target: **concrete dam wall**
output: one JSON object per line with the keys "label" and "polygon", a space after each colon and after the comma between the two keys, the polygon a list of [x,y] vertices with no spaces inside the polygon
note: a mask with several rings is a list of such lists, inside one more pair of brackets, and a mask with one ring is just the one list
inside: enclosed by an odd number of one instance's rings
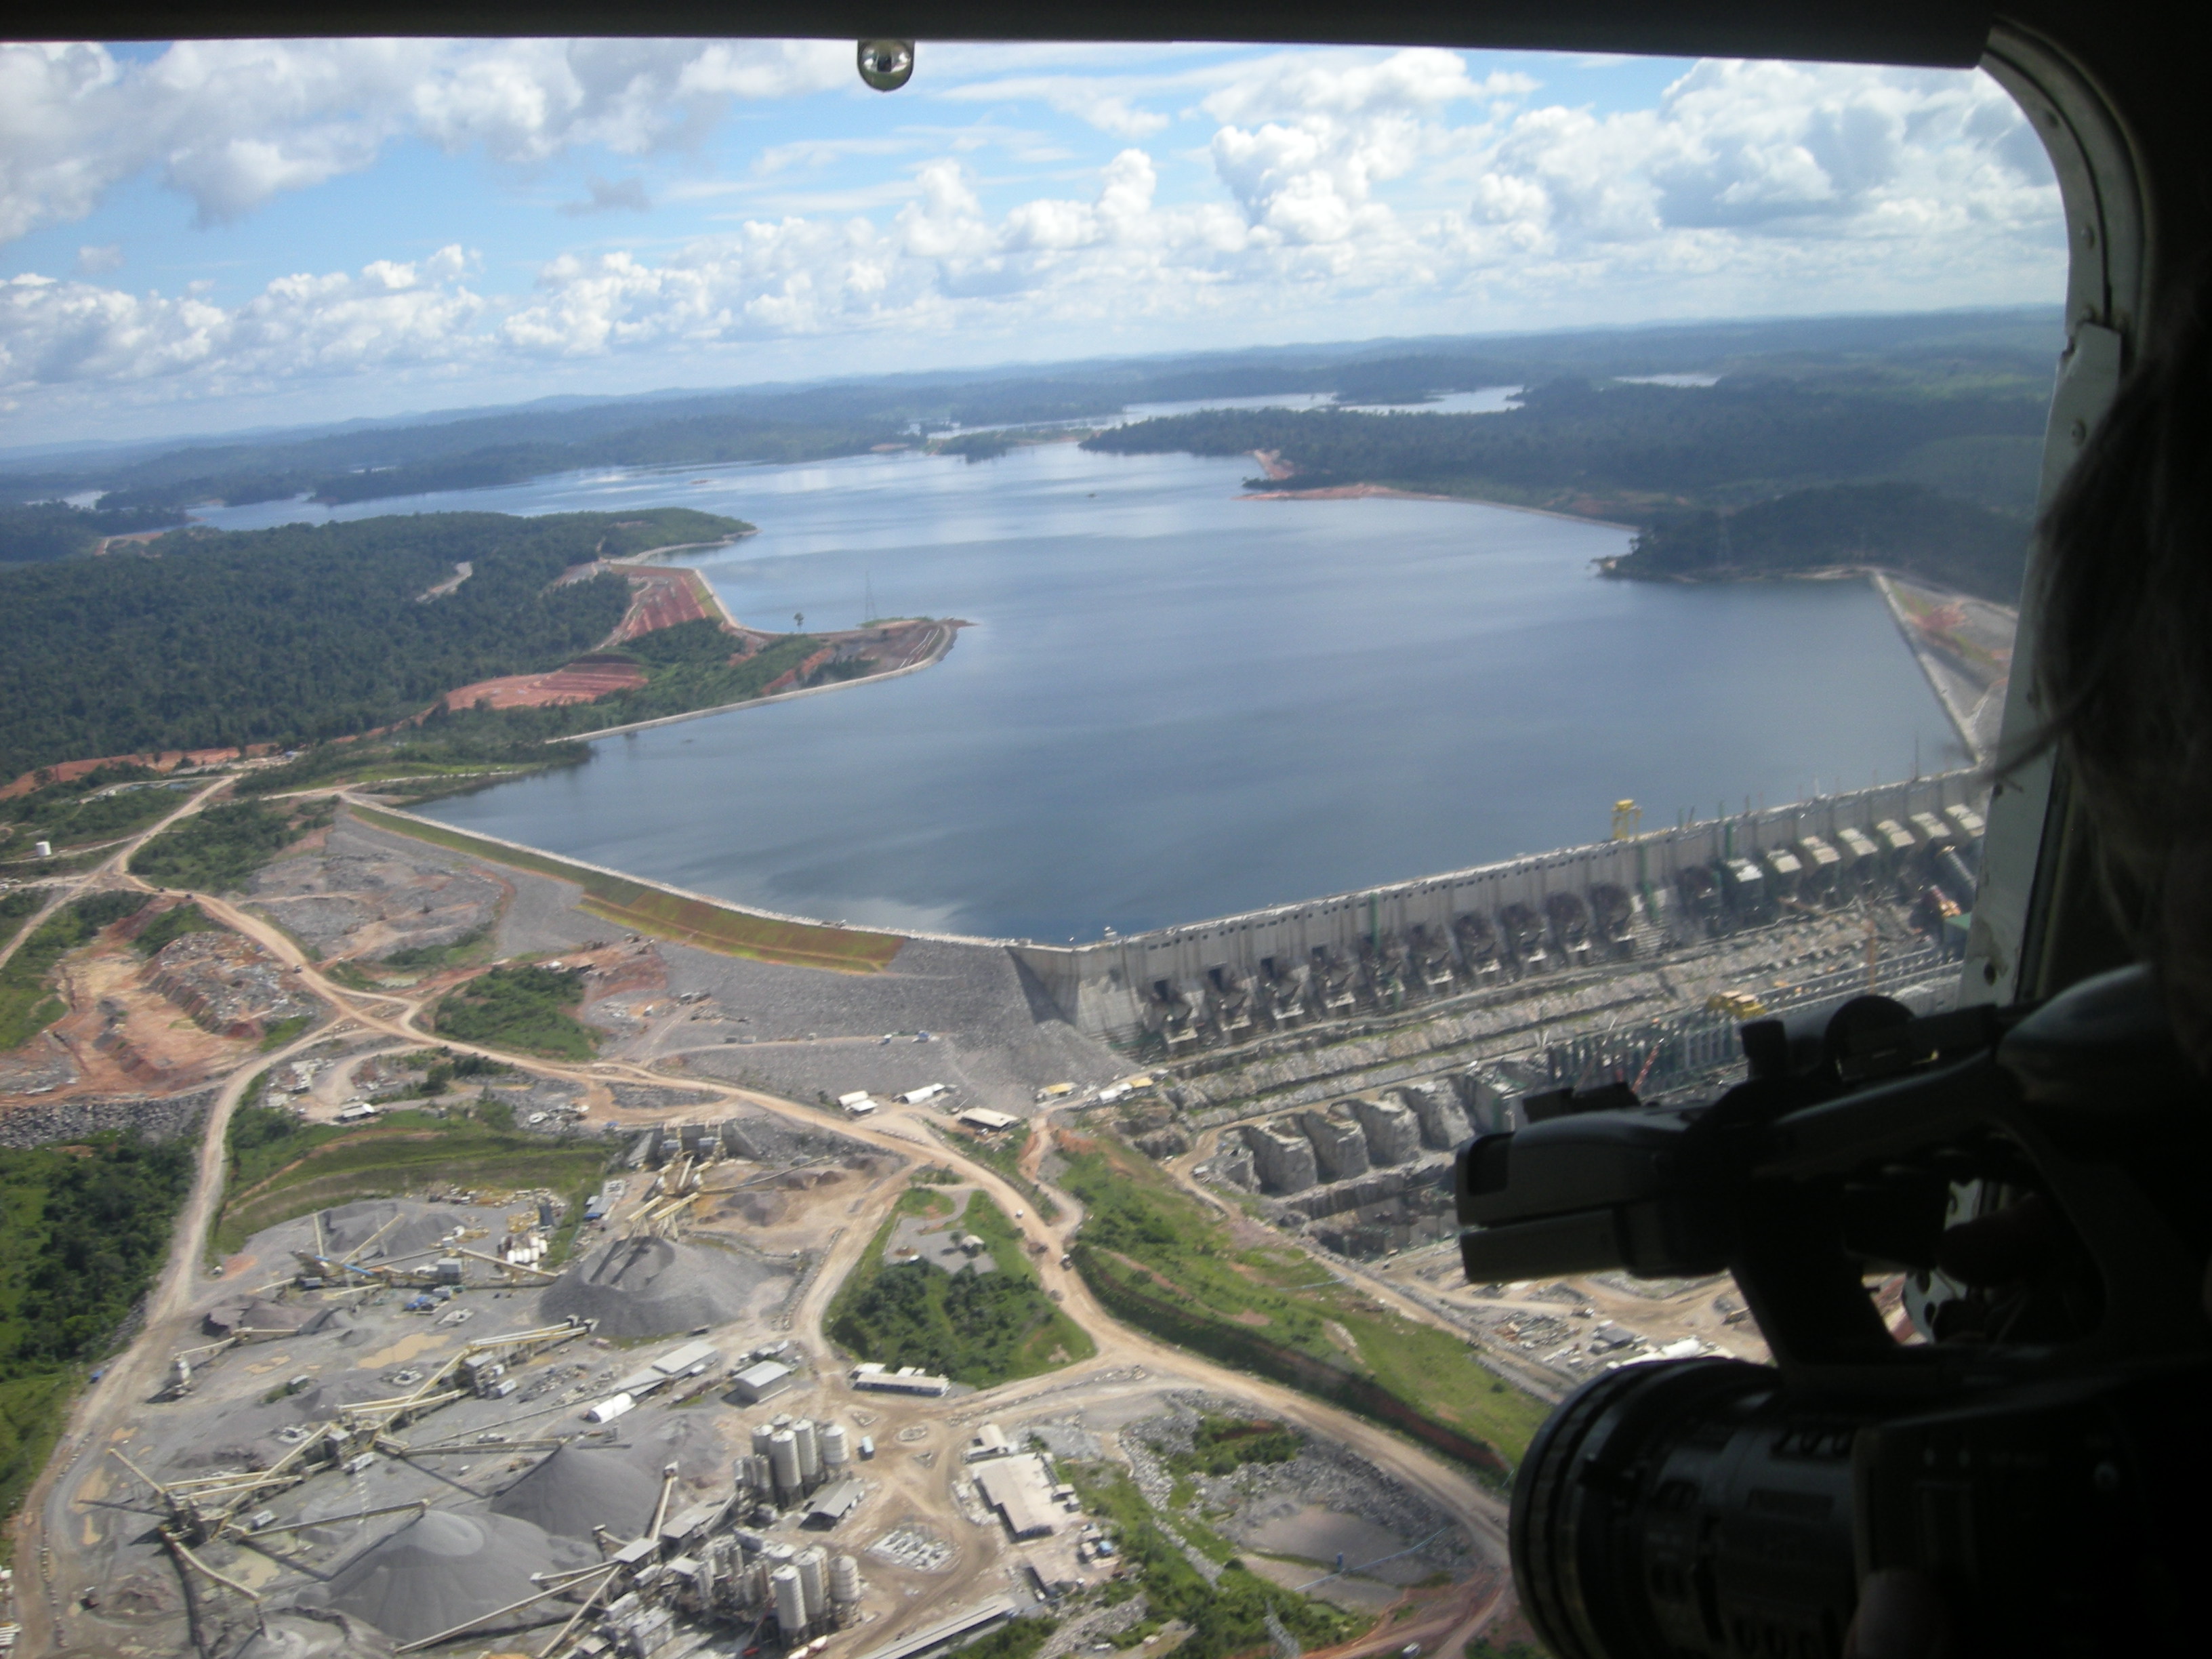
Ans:
{"label": "concrete dam wall", "polygon": [[1172,1056],[1206,1038],[1231,1042],[1358,1012],[1456,995],[1595,957],[1631,955],[1688,935],[1768,919],[1795,905],[1826,905],[1853,891],[1939,887],[1961,908],[1971,908],[1986,787],[1978,772],[1959,770],[1249,913],[1073,946],[1010,945],[1064,1016],[1085,1033],[1125,1046],[1157,1036]]}

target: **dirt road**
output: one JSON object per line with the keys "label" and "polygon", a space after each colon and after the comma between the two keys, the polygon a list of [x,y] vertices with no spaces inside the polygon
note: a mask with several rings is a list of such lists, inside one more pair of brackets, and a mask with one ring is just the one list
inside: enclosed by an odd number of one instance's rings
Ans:
{"label": "dirt road", "polygon": [[[51,1560],[46,1595],[25,1583],[23,1652],[40,1655],[64,1646],[68,1610],[58,1599],[74,1593],[87,1570],[66,1521],[86,1458],[104,1449],[124,1419],[155,1390],[189,1321],[207,1238],[221,1199],[227,1123],[252,1076],[345,1026],[495,1058],[523,1072],[555,1079],[669,1085],[668,1074],[629,1062],[556,1063],[450,1040],[425,1030],[422,999],[354,991],[325,977],[291,939],[270,923],[212,894],[191,894],[210,917],[246,935],[286,964],[302,987],[339,1011],[340,1020],[243,1069],[224,1087],[207,1120],[192,1192],[177,1221],[170,1255],[135,1344],[80,1401],[62,1444],[21,1512],[17,1559],[28,1565]],[[1317,1437],[1346,1445],[1468,1526],[1495,1561],[1505,1559],[1505,1504],[1491,1487],[1373,1424],[1288,1389],[1181,1351],[1119,1322],[1097,1303],[1079,1275],[1058,1261],[1083,1218],[1083,1206],[1066,1192],[1048,1188],[1066,1213],[1050,1227],[1033,1212],[1030,1198],[1001,1176],[930,1133],[911,1109],[864,1123],[839,1122],[839,1132],[861,1143],[953,1167],[963,1180],[988,1191],[1027,1238],[1044,1246],[1037,1267],[1047,1289],[1098,1346],[1097,1358],[1049,1382],[1052,1392],[1080,1398],[1083,1378],[1141,1368],[1151,1388],[1165,1380],[1249,1400]],[[817,1352],[826,1350],[820,1325],[831,1295],[874,1231],[874,1221],[856,1215],[793,1313],[793,1334]],[[684,1075],[682,1086],[820,1128],[820,1110],[703,1077]],[[1430,1651],[1452,1651],[1497,1611],[1496,1601],[1459,1616]],[[961,1399],[962,1416],[1015,1402],[1036,1378]],[[1410,1638],[1401,1627],[1340,1650],[1344,1656],[1396,1648]],[[902,1611],[902,1624],[923,1614],[934,1597]]]}

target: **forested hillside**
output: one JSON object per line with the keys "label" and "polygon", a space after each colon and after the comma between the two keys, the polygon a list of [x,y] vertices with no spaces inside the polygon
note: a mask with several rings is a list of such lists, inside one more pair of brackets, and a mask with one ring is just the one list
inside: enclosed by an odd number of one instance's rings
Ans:
{"label": "forested hillside", "polygon": [[1837,390],[1781,380],[1741,380],[1708,388],[1559,380],[1531,389],[1516,406],[1501,414],[1364,413],[1337,409],[1210,410],[1111,428],[1085,441],[1092,450],[1126,453],[1176,451],[1219,456],[1270,451],[1295,470],[1292,487],[1315,489],[1368,481],[1550,502],[1563,494],[1717,504],[1783,485],[1883,476],[1926,445],[1968,434],[2039,441],[2048,397],[1974,391],[1948,397]]}
{"label": "forested hillside", "polygon": [[1331,394],[1342,404],[1416,402],[1479,387],[1695,372],[1841,378],[1876,385],[1905,380],[2015,387],[2039,381],[2047,399],[2050,367],[2060,342],[2055,307],[2001,311],[1693,324],[1553,333],[1306,346],[1062,365],[1023,371],[940,372],[818,385],[547,403],[440,418],[356,423],[294,436],[163,446],[0,467],[0,499],[27,502],[100,490],[102,508],[174,508],[210,500],[235,505],[313,493],[331,501],[386,498],[434,489],[480,487],[586,465],[679,465],[815,459],[916,441],[930,430],[1109,417],[1135,404],[1290,394]]}
{"label": "forested hillside", "polygon": [[111,507],[94,511],[56,501],[23,504],[0,503],[0,564],[57,560],[93,551],[104,538],[165,529],[182,524],[186,515],[171,507]]}
{"label": "forested hillside", "polygon": [[1532,387],[1514,407],[1497,414],[1364,413],[1340,409],[1208,410],[1105,429],[1085,441],[1088,448],[1117,453],[1265,454],[1273,477],[1250,480],[1252,488],[1307,489],[1371,484],[1538,507],[1640,525],[1646,532],[1618,574],[1713,578],[1850,563],[1886,564],[2007,602],[2017,599],[2049,386],[2022,375],[1892,371],[1878,375],[1732,376],[1710,387],[1560,380]]}
{"label": "forested hillside", "polygon": [[1611,574],[1657,580],[1708,580],[1798,572],[1843,566],[1883,566],[1920,576],[1936,584],[2008,605],[2018,603],[2027,543],[2020,520],[1910,483],[1876,483],[1797,491],[1726,514],[1707,510],[1662,515],[1637,538],[1629,554],[1612,564]]}
{"label": "forested hillside", "polygon": [[[553,586],[564,569],[606,553],[722,538],[747,528],[738,521],[680,509],[517,518],[485,513],[422,515],[230,533],[178,532],[132,550],[0,570],[0,779],[67,758],[258,743],[298,744],[368,729],[418,714],[446,690],[486,678],[550,669],[587,650],[609,633],[628,605],[625,581],[611,574]],[[425,599],[465,561],[472,572],[449,592]]]}

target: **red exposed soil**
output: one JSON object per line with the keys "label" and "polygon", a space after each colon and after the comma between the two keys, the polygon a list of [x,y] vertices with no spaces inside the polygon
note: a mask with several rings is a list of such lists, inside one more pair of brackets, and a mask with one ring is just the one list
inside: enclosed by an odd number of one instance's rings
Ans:
{"label": "red exposed soil", "polygon": [[626,572],[632,592],[630,608],[610,637],[609,643],[619,643],[664,628],[690,621],[724,622],[721,611],[705,589],[703,580],[690,569],[662,568],[632,568]]}
{"label": "red exposed soil", "polygon": [[763,690],[762,695],[766,696],[787,690],[805,679],[835,655],[835,647],[825,647],[810,654],[799,664],[768,684]]}
{"label": "red exposed soil", "polygon": [[61,762],[22,775],[0,790],[0,800],[15,798],[53,782],[71,781],[104,765],[137,764],[164,773],[185,765],[198,766],[274,753],[277,744],[262,744],[246,747],[122,755]]}
{"label": "red exposed soil", "polygon": [[636,664],[622,658],[587,656],[563,667],[544,673],[506,677],[487,680],[447,693],[443,702],[449,709],[464,710],[483,705],[495,708],[546,707],[592,701],[610,694],[645,685],[647,678]]}

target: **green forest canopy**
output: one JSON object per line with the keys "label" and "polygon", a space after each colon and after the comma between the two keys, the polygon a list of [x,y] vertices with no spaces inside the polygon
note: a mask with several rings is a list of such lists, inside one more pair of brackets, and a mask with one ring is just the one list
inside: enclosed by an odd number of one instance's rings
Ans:
{"label": "green forest canopy", "polygon": [[[1639,523],[1647,532],[1615,574],[1682,578],[1762,574],[1850,562],[1883,564],[2009,603],[2018,598],[2049,387],[2022,377],[1930,372],[1924,375],[1731,376],[1710,387],[1556,380],[1530,388],[1515,407],[1498,414],[1363,414],[1339,409],[1206,410],[1104,430],[1085,441],[1104,453],[1274,453],[1291,471],[1288,487],[1309,489],[1368,483],[1600,515]],[[1253,479],[1253,488],[1284,488],[1284,480]]]}
{"label": "green forest canopy", "polygon": [[[721,539],[749,528],[735,520],[672,508],[523,518],[484,513],[433,514],[251,532],[172,533],[136,551],[0,569],[0,780],[65,759],[263,743],[297,744],[368,730],[419,714],[444,692],[483,678],[557,667],[605,638],[628,606],[626,583],[613,574],[553,586],[563,570],[607,552]],[[448,594],[422,599],[465,561],[473,572]]]}

